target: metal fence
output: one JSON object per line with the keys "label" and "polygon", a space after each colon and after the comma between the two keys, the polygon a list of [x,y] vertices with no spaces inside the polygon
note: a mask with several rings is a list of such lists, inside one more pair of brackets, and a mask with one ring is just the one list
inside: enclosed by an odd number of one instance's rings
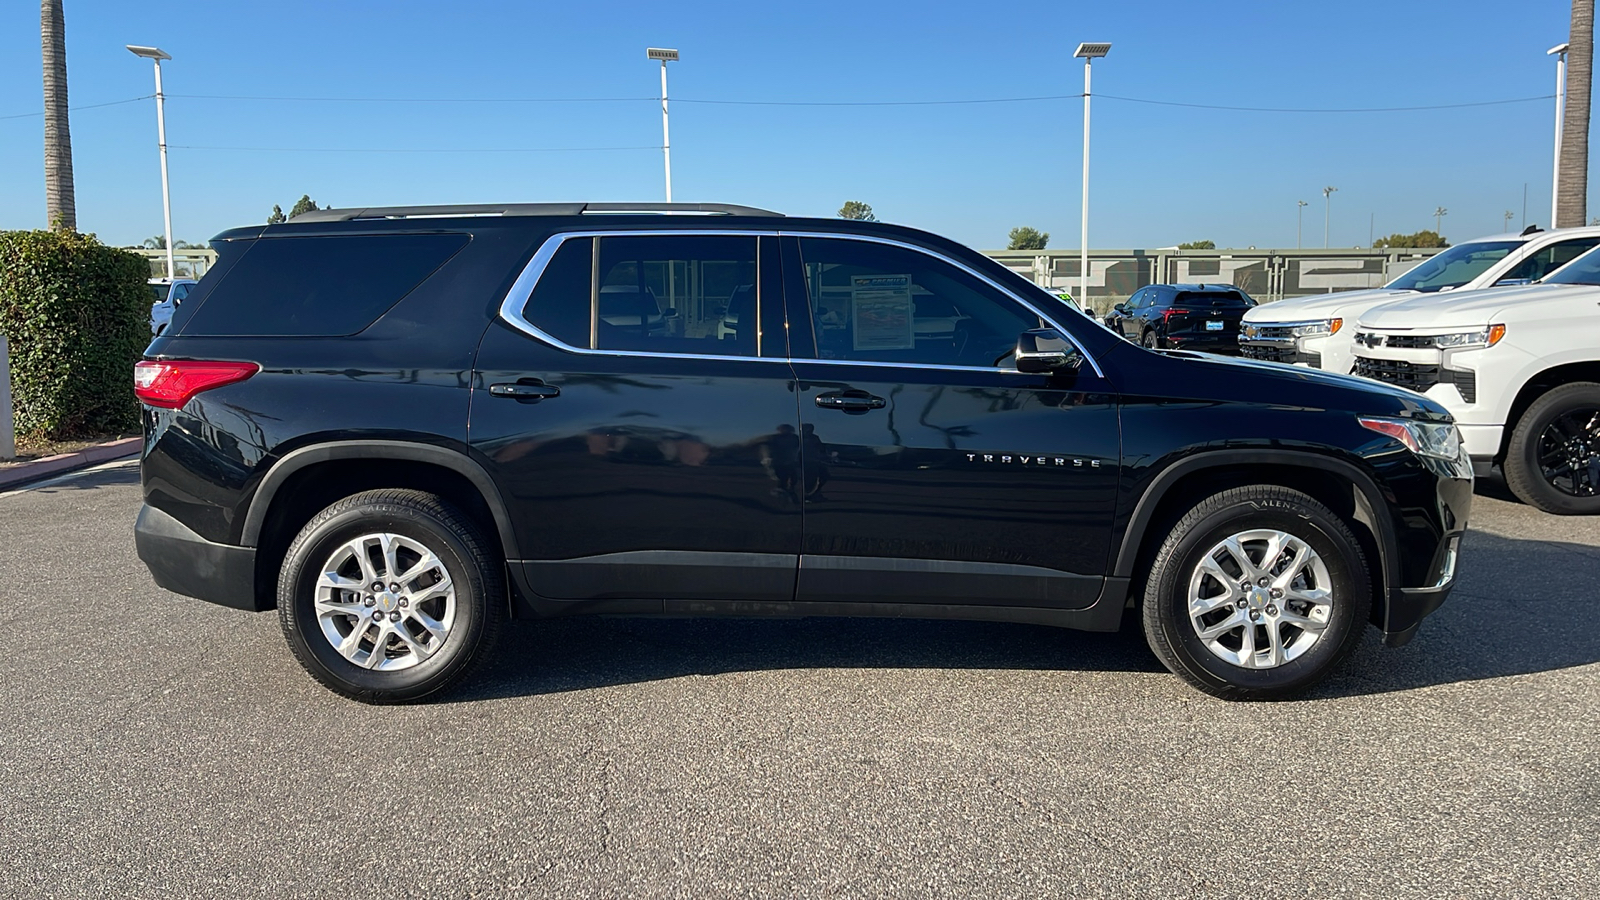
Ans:
{"label": "metal fence", "polygon": [[[1235,285],[1262,303],[1290,297],[1380,287],[1439,251],[1435,249],[1307,249],[1182,250],[1170,249],[1090,251],[1087,306],[1101,309],[1125,299],[1140,288],[1154,283],[1215,283]],[[1042,286],[1078,295],[1079,258],[1076,251],[1026,251],[990,250],[985,254]],[[217,252],[207,249],[180,249],[173,252],[177,277],[201,277],[215,262]],[[167,275],[165,250],[138,249],[150,262],[152,278]]]}
{"label": "metal fence", "polygon": [[1436,253],[1438,249],[1266,249],[1180,250],[1170,249],[1090,251],[1087,298],[1078,298],[1080,263],[1077,251],[982,251],[987,255],[1041,286],[1070,293],[1088,306],[1102,311],[1146,285],[1161,283],[1207,283],[1235,285],[1262,303],[1304,295],[1380,287]]}

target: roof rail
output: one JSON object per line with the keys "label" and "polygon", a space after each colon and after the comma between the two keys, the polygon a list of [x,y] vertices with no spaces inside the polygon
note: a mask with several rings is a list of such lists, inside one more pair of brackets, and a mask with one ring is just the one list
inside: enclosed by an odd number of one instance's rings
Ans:
{"label": "roof rail", "polygon": [[479,216],[570,216],[584,214],[673,214],[781,217],[782,213],[747,206],[717,203],[668,203],[656,202],[634,203],[572,203],[487,204],[322,209],[305,212],[293,217],[290,221],[300,223],[317,223],[372,219],[417,218]]}

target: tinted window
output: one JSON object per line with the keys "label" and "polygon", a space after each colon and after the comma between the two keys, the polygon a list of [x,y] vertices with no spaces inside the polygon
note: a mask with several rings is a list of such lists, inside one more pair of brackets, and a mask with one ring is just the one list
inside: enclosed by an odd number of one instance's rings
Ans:
{"label": "tinted window", "polygon": [[396,235],[374,236],[275,238],[256,240],[202,302],[183,329],[187,335],[261,335],[336,336],[354,334],[368,327],[468,242],[467,234]]}
{"label": "tinted window", "polygon": [[1587,284],[1592,285],[1600,284],[1600,249],[1584,255],[1555,273],[1545,278],[1543,283]]}
{"label": "tinted window", "polygon": [[749,356],[758,354],[756,292],[757,240],[754,236],[609,236],[600,238],[597,349]]}
{"label": "tinted window", "polygon": [[166,299],[171,289],[170,285],[162,283],[150,284],[154,297],[154,303],[158,303]]}
{"label": "tinted window", "polygon": [[540,275],[538,282],[524,310],[524,317],[532,324],[558,340],[574,347],[590,348],[590,314],[593,239],[588,238],[565,240]]}
{"label": "tinted window", "polygon": [[1587,237],[1553,244],[1542,249],[1516,265],[1496,283],[1532,282],[1546,276],[1582,255],[1600,243],[1600,237]]}
{"label": "tinted window", "polygon": [[811,238],[799,242],[819,358],[832,359],[990,367],[1014,351],[1020,332],[1042,325],[1037,315],[968,273],[917,251],[861,241]]}
{"label": "tinted window", "polygon": [[1388,284],[1387,288],[1425,292],[1432,292],[1462,286],[1475,278],[1515,249],[1523,246],[1521,241],[1486,241],[1463,244],[1450,248],[1430,258]]}
{"label": "tinted window", "polygon": [[1177,294],[1173,301],[1174,305],[1182,306],[1241,309],[1255,304],[1239,292],[1228,292],[1208,291],[1206,292],[1182,292]]}

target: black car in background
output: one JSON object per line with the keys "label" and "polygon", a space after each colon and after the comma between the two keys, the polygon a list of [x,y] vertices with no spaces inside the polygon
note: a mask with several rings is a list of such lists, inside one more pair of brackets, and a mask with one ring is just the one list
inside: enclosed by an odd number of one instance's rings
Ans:
{"label": "black car in background", "polygon": [[[984,255],[928,233],[874,222],[801,218],[720,204],[571,204],[322,210],[217,236],[218,259],[133,371],[145,423],[137,550],[163,588],[245,610],[276,610],[292,653],[324,686],[367,702],[411,701],[448,687],[486,656],[507,616],[654,615],[884,616],[992,620],[1114,632],[1131,614],[1164,664],[1203,691],[1236,700],[1285,697],[1318,682],[1355,648],[1368,621],[1393,645],[1404,644],[1451,590],[1472,495],[1472,474],[1451,418],[1433,401],[1397,387],[1272,364],[1140,349]],[[1202,335],[1214,293],[1224,309],[1243,304],[1241,294],[1190,289]]]}
{"label": "black car in background", "polygon": [[1138,289],[1126,302],[1115,305],[1104,321],[1106,325],[1130,340],[1145,347],[1194,350],[1238,356],[1237,337],[1244,312],[1257,303],[1240,289],[1230,285],[1206,284],[1159,284]]}

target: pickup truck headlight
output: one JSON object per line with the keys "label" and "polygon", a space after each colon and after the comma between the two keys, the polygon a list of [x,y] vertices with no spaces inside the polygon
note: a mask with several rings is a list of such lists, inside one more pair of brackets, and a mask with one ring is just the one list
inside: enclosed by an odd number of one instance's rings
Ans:
{"label": "pickup truck headlight", "polygon": [[1302,323],[1292,326],[1289,330],[1290,335],[1295,338],[1327,336],[1335,334],[1342,328],[1343,318],[1332,318],[1315,322]]}
{"label": "pickup truck headlight", "polygon": [[1419,455],[1453,462],[1460,458],[1462,451],[1461,435],[1455,424],[1428,422],[1409,419],[1361,417],[1357,420],[1363,427],[1399,440],[1413,452]]}
{"label": "pickup truck headlight", "polygon": [[1507,328],[1502,324],[1495,324],[1481,329],[1432,336],[1432,345],[1439,349],[1451,349],[1471,347],[1492,347],[1504,337]]}

